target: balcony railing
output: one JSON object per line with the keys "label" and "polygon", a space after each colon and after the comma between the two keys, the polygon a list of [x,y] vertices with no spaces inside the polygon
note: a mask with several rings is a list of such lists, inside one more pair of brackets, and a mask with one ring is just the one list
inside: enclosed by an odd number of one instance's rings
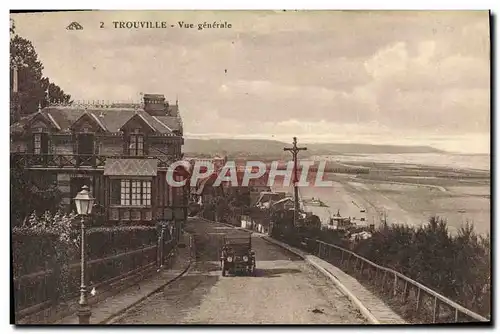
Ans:
{"label": "balcony railing", "polygon": [[13,160],[26,168],[97,168],[104,167],[107,158],[118,159],[158,159],[158,168],[165,168],[175,161],[173,157],[157,156],[147,156],[143,157],[137,156],[124,156],[102,155],[55,154],[43,154],[21,153],[10,153]]}

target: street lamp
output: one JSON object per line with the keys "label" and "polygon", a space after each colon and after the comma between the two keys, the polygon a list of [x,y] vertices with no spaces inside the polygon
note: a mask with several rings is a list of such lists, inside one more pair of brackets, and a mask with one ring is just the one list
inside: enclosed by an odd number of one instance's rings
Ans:
{"label": "street lamp", "polygon": [[91,311],[87,299],[87,289],[85,279],[86,261],[86,248],[85,250],[86,243],[85,238],[86,234],[85,227],[85,220],[92,212],[94,200],[89,191],[89,187],[85,185],[74,199],[77,212],[81,217],[81,279],[80,294],[78,315],[80,324],[89,324],[90,322]]}

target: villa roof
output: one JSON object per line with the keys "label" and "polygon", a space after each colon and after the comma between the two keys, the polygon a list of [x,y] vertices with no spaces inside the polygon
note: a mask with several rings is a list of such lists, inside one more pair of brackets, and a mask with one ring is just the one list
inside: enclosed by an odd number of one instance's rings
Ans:
{"label": "villa roof", "polygon": [[91,117],[99,126],[105,132],[114,133],[118,133],[123,126],[137,114],[144,123],[156,133],[170,135],[177,135],[182,132],[182,126],[180,117],[168,116],[152,116],[142,108],[131,108],[127,105],[121,106],[114,105],[114,106],[101,108],[94,106],[86,108],[77,106],[53,106],[47,107],[35,113],[26,116],[10,127],[11,133],[23,132],[26,126],[28,126],[35,117],[43,117],[44,120],[53,124],[57,131],[62,133],[71,132],[71,127],[85,114]]}

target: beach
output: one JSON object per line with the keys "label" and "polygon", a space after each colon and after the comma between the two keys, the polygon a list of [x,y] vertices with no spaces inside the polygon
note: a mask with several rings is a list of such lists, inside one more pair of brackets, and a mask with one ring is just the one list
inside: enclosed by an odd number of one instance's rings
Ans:
{"label": "beach", "polygon": [[[349,174],[325,173],[323,179],[332,181],[331,187],[317,187],[312,185],[298,188],[302,198],[320,198],[329,208],[307,206],[306,208],[319,216],[323,223],[327,222],[330,216],[339,213],[344,217],[365,218],[365,223],[378,225],[381,217],[386,216],[389,223],[399,223],[418,226],[426,223],[431,216],[436,216],[447,220],[450,233],[455,233],[467,221],[474,224],[476,232],[482,234],[489,233],[491,228],[490,201],[490,172],[486,162],[490,158],[483,156],[475,160],[454,156],[454,157],[421,155],[419,160],[415,153],[410,160],[406,155],[384,155],[360,156],[350,156],[322,157],[328,160],[341,161],[344,165],[370,167],[370,174]],[[292,188],[277,184],[272,190],[293,192]],[[310,175],[309,179],[314,179],[316,175]]]}

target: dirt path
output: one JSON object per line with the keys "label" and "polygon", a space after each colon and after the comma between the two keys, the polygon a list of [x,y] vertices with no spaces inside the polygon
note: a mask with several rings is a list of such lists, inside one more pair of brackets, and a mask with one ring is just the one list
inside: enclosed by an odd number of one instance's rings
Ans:
{"label": "dirt path", "polygon": [[270,244],[257,236],[253,236],[253,245],[257,258],[257,277],[238,276],[221,277],[218,259],[221,233],[231,233],[234,229],[215,225],[207,222],[197,220],[188,223],[187,230],[196,235],[197,263],[189,273],[123,316],[117,323],[142,324],[342,324],[360,324],[366,322],[345,296],[326,278],[299,258],[274,245]]}

